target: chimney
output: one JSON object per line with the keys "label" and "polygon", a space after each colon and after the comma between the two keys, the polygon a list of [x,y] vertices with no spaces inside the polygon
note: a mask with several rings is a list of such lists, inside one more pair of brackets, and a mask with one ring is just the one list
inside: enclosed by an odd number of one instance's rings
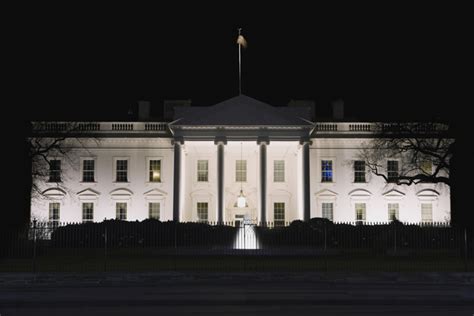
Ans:
{"label": "chimney", "polygon": [[333,119],[339,121],[344,119],[344,101],[341,99],[336,99],[331,102],[332,108]]}
{"label": "chimney", "polygon": [[138,102],[138,120],[141,121],[146,121],[150,120],[151,116],[150,115],[151,106],[150,105],[150,101],[146,101],[143,100],[139,101]]}
{"label": "chimney", "polygon": [[187,107],[191,106],[191,99],[185,99],[183,100],[164,100],[163,107],[163,114],[164,120],[168,121],[172,121],[174,118],[174,108],[178,106],[182,107],[186,106]]}

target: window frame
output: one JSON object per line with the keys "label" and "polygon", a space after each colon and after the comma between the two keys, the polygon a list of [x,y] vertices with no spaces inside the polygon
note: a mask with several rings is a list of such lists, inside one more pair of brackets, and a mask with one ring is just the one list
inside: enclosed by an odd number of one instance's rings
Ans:
{"label": "window frame", "polygon": [[[115,219],[118,220],[122,220],[127,221],[128,213],[128,202],[120,201],[116,201],[115,204],[115,212],[116,214]],[[118,208],[119,204],[121,204],[125,205],[125,215],[123,219],[121,212],[119,215],[119,211]]]}
{"label": "window frame", "polygon": [[[146,161],[147,175],[147,182],[150,183],[163,183],[163,158],[161,157],[147,157]],[[151,162],[154,161],[159,161],[159,179],[157,182],[150,178],[152,178],[152,176],[151,171],[152,173],[151,166]]]}
{"label": "window frame", "polygon": [[[365,222],[367,217],[367,203],[363,202],[356,202],[355,204],[354,202],[355,218],[356,222]],[[362,210],[363,210],[361,218],[358,218],[358,206],[363,206]]]}
{"label": "window frame", "polygon": [[[197,159],[196,162],[196,181],[199,183],[208,183],[209,181],[209,159]],[[200,162],[206,162],[206,169],[200,170]],[[202,175],[205,175],[205,180],[201,180],[200,176]]]}
{"label": "window frame", "polygon": [[[89,201],[84,201],[82,202],[81,202],[82,220],[83,223],[89,222],[93,222],[94,220],[94,210],[95,206],[93,202]],[[86,215],[84,207],[87,204],[89,204],[93,207],[90,209],[91,213],[91,217],[90,219],[85,216]]]}
{"label": "window frame", "polygon": [[[130,183],[130,158],[128,157],[114,157],[114,167],[113,165],[114,171],[114,183]],[[118,168],[117,170],[118,165],[118,161],[127,161],[127,168],[126,181],[118,181]]]}
{"label": "window frame", "polygon": [[[53,183],[58,183],[63,182],[62,179],[62,174],[63,166],[62,159],[55,157],[48,160],[48,169],[49,167],[48,176],[48,181],[46,182]],[[59,163],[59,170],[54,169],[56,170],[53,171],[58,172],[58,175],[57,175],[59,179],[58,181],[54,180],[52,176],[53,169],[51,167],[51,163],[54,161],[58,161]]]}
{"label": "window frame", "polygon": [[[387,165],[386,163],[387,173],[387,182],[395,182],[400,175],[400,161],[396,159],[387,159]],[[396,162],[397,167],[396,176],[397,177],[390,176],[390,173],[394,173],[394,171],[390,171],[389,168],[389,163],[391,162]]]}
{"label": "window frame", "polygon": [[[161,214],[161,203],[157,201],[148,201],[148,219],[153,219],[160,220]],[[158,205],[158,209],[157,211],[158,215],[156,216],[152,216],[152,210],[151,206],[154,205]]]}
{"label": "window frame", "polygon": [[[329,219],[327,220],[333,221],[334,215],[334,202],[321,202],[321,217],[324,218]],[[325,217],[325,213],[327,213],[327,207],[325,211],[325,206],[326,206],[329,205],[331,206],[330,211],[330,217],[326,216]]]}
{"label": "window frame", "polygon": [[[365,161],[361,160],[354,160],[353,163],[353,176],[354,174],[353,182],[356,183],[367,183],[367,172],[366,165]],[[362,163],[363,165],[363,171],[357,169],[356,167],[357,163]],[[358,175],[359,175],[361,174],[364,176],[360,178],[364,180],[362,181],[358,180]]]}
{"label": "window frame", "polygon": [[[391,203],[387,203],[388,219],[390,221],[399,220],[399,211],[400,207],[399,203],[395,203],[389,202]],[[392,210],[395,210],[395,218],[392,218],[391,213]],[[395,206],[396,204],[396,208],[390,208],[394,206]]]}
{"label": "window frame", "polygon": [[[97,162],[95,157],[81,157],[80,166],[81,183],[97,183]],[[93,174],[93,181],[85,181],[84,178],[84,171],[85,173],[84,165],[85,161],[93,161],[94,165],[94,169],[92,170]]]}
{"label": "window frame", "polygon": [[[424,203],[420,203],[420,209],[421,223],[425,224],[429,224],[433,223],[433,210],[434,208],[433,203],[429,202],[431,203],[422,202]],[[428,205],[430,206],[430,211],[429,216],[430,214],[430,218],[429,220],[425,220],[426,211],[425,213],[422,207]]]}
{"label": "window frame", "polygon": [[[321,158],[320,161],[320,182],[323,183],[334,183],[335,181],[335,160],[330,158]],[[324,179],[323,162],[324,162],[327,161],[331,163],[331,180],[329,181]]]}
{"label": "window frame", "polygon": [[[209,202],[205,201],[199,201],[197,202],[196,203],[196,210],[197,222],[202,223],[208,223],[209,221]],[[204,219],[200,216],[200,212],[204,211],[201,207],[205,205],[207,207],[205,208],[206,214],[206,218]]]}
{"label": "window frame", "polygon": [[[274,159],[273,162],[273,182],[276,183],[285,183],[286,181],[286,161],[283,159]],[[282,161],[283,165],[282,163],[283,168],[281,169],[277,169],[277,163],[281,163]],[[280,179],[279,176],[282,176]]]}
{"label": "window frame", "polygon": [[[285,226],[286,208],[286,203],[284,202],[273,202],[273,226],[276,227],[280,227]],[[282,212],[282,214],[277,214],[277,210],[278,212]]]}
{"label": "window frame", "polygon": [[[243,159],[239,159],[235,160],[235,182],[239,183],[242,182],[247,182],[247,160]],[[241,163],[240,167],[241,167],[239,170],[238,166],[239,168],[239,162]],[[242,168],[242,166],[246,167],[244,168]],[[241,177],[239,180],[239,176]],[[243,161],[243,165],[242,164]]]}

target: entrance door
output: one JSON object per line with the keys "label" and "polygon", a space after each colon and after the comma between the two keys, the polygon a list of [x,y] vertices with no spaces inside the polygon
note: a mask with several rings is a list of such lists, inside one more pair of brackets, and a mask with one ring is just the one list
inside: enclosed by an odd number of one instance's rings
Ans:
{"label": "entrance door", "polygon": [[243,224],[243,222],[245,215],[240,214],[236,214],[235,217],[235,227],[241,227]]}

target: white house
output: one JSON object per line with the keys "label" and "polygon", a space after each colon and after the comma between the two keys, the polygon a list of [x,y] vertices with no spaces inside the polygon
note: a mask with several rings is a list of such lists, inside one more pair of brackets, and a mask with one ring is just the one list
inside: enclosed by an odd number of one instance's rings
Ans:
{"label": "white house", "polygon": [[[106,219],[141,220],[152,217],[162,220],[225,222],[240,222],[245,216],[256,222],[270,222],[279,225],[299,219],[305,220],[315,217],[325,217],[337,222],[346,221],[387,222],[394,216],[403,222],[428,222],[447,221],[450,217],[450,190],[445,184],[426,183],[408,186],[397,186],[369,173],[363,162],[358,158],[359,150],[374,136],[373,123],[353,122],[314,122],[310,108],[305,106],[274,107],[244,95],[240,95],[215,105],[206,107],[174,106],[174,116],[167,122],[146,121],[147,105],[143,103],[139,114],[145,114],[141,122],[77,122],[73,131],[67,129],[67,122],[38,122],[34,124],[35,137],[51,138],[60,135],[66,136],[67,155],[51,156],[49,177],[39,184],[43,197],[32,201],[32,217],[39,220],[68,222],[99,221]],[[386,163],[391,172],[398,172],[400,161],[395,159]],[[246,198],[236,203],[241,195]]]}

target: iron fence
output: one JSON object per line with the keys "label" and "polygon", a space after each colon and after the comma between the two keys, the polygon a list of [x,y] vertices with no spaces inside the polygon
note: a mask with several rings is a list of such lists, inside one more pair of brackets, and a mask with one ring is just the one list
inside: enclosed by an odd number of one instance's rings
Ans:
{"label": "iron fence", "polygon": [[367,271],[474,271],[474,233],[468,229],[452,227],[445,223],[408,224],[395,221],[387,223],[365,223],[355,222],[335,223],[318,217],[306,222],[296,221],[284,223],[224,222],[186,222],[182,223],[151,220],[133,222],[110,220],[99,223],[86,223],[32,222],[28,230],[20,232],[0,231],[0,240],[3,245],[0,251],[0,271],[42,272],[47,271],[83,272],[100,271],[156,271],[177,270],[222,271]]}

